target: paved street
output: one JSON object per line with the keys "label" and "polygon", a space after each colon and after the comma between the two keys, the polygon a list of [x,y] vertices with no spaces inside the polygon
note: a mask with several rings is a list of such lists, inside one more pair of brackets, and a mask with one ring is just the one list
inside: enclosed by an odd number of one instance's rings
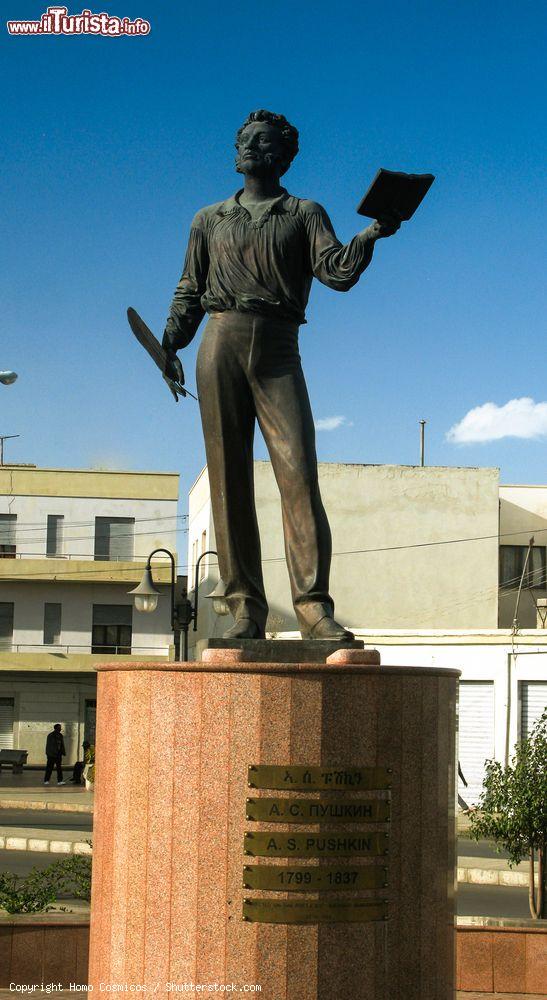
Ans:
{"label": "paved street", "polygon": [[13,827],[24,828],[33,828],[37,826],[54,830],[76,830],[91,831],[93,823],[92,814],[44,810],[14,809],[1,809],[0,814],[0,830]]}
{"label": "paved street", "polygon": [[19,875],[26,875],[35,867],[40,868],[44,868],[63,857],[64,855],[48,853],[10,850],[0,850],[0,871],[6,872],[6,871]]}
{"label": "paved street", "polygon": [[457,843],[457,853],[459,857],[481,857],[498,859],[508,858],[508,853],[502,850],[498,853],[492,843],[482,840],[477,842],[465,837],[459,837]]}
{"label": "paved street", "polygon": [[[26,801],[31,808],[0,808],[0,827],[6,835],[12,830],[22,834],[39,826],[43,835],[59,841],[64,835],[84,841],[91,839],[93,817],[91,812],[74,811],[74,806],[92,809],[92,795],[81,788],[70,786],[57,789],[54,784],[45,788],[40,784],[41,772],[26,772],[21,776],[1,775],[0,802]],[[458,889],[457,912],[459,916],[518,917],[529,918],[527,887],[520,887],[460,883]],[[13,872],[20,875],[28,873],[33,867],[45,867],[61,856],[59,853],[21,850],[0,850],[0,870]],[[492,844],[484,841],[475,842],[461,835],[458,840],[458,858],[484,859],[499,864],[507,857],[505,851],[498,854]]]}
{"label": "paved street", "polygon": [[[522,888],[470,885],[460,885],[458,890],[457,905],[457,915],[503,917],[520,917],[529,918],[527,889]],[[63,855],[47,853],[0,850],[0,870],[13,872],[21,875],[26,874],[34,867],[44,868]]]}
{"label": "paved street", "polygon": [[528,890],[522,887],[488,886],[465,884],[459,884],[457,898],[457,912],[459,916],[515,917],[530,918],[530,913],[528,903]]}

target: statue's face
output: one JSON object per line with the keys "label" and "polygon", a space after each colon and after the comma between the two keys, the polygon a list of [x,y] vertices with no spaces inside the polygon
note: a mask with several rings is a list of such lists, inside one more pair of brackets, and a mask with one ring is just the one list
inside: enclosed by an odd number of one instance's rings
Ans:
{"label": "statue's face", "polygon": [[251,122],[244,130],[240,137],[236,159],[236,169],[239,173],[256,175],[280,172],[280,166],[283,161],[283,145],[279,129],[266,122]]}

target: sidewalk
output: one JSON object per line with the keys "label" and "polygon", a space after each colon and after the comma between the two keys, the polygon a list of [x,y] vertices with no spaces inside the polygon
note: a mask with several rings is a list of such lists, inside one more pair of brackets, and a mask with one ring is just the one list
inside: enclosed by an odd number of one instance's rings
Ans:
{"label": "sidewalk", "polygon": [[[489,885],[528,887],[529,867],[527,860],[511,869],[506,858],[499,857],[491,858],[473,855],[474,840],[469,839],[465,855],[460,852],[457,861],[457,879],[458,883]],[[471,822],[469,814],[459,810],[457,814],[457,832],[459,837],[468,833],[471,827]]]}
{"label": "sidewalk", "polygon": [[[93,792],[87,792],[84,786],[73,785],[69,782],[58,788],[55,777],[47,787],[43,783],[43,771],[24,771],[22,775],[15,775],[4,769],[0,775],[0,828],[1,826],[1,809],[50,810],[89,813],[93,813]],[[72,772],[67,767],[67,776]]]}
{"label": "sidewalk", "polygon": [[[84,786],[76,786],[69,783],[58,788],[54,777],[49,787],[43,785],[41,770],[27,770],[21,775],[13,775],[4,771],[0,776],[0,849],[60,853],[90,853],[89,845],[84,842],[92,836],[80,830],[48,830],[40,826],[39,815],[36,816],[36,826],[15,828],[8,827],[2,823],[2,809],[11,809],[93,814],[93,792],[87,792]],[[474,843],[469,840],[469,856],[458,856],[457,877],[458,883],[496,886],[528,887],[528,864],[525,860],[516,868],[510,869],[507,860],[503,858],[476,857],[472,853]],[[469,817],[462,813],[458,813],[458,829],[460,833],[469,827]]]}

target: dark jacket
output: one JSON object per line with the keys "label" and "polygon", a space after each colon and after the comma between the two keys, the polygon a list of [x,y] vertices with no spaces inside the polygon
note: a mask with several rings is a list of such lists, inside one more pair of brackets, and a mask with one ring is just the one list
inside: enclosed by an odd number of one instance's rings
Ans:
{"label": "dark jacket", "polygon": [[45,752],[47,757],[53,757],[55,758],[65,756],[66,752],[63,735],[54,730],[47,735]]}

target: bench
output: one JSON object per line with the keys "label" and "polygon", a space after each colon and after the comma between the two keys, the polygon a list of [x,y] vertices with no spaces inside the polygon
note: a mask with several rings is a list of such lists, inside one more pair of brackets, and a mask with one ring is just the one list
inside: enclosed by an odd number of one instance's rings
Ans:
{"label": "bench", "polygon": [[2,765],[12,765],[12,773],[22,773],[28,757],[28,750],[22,750],[0,749],[0,774],[2,771]]}

